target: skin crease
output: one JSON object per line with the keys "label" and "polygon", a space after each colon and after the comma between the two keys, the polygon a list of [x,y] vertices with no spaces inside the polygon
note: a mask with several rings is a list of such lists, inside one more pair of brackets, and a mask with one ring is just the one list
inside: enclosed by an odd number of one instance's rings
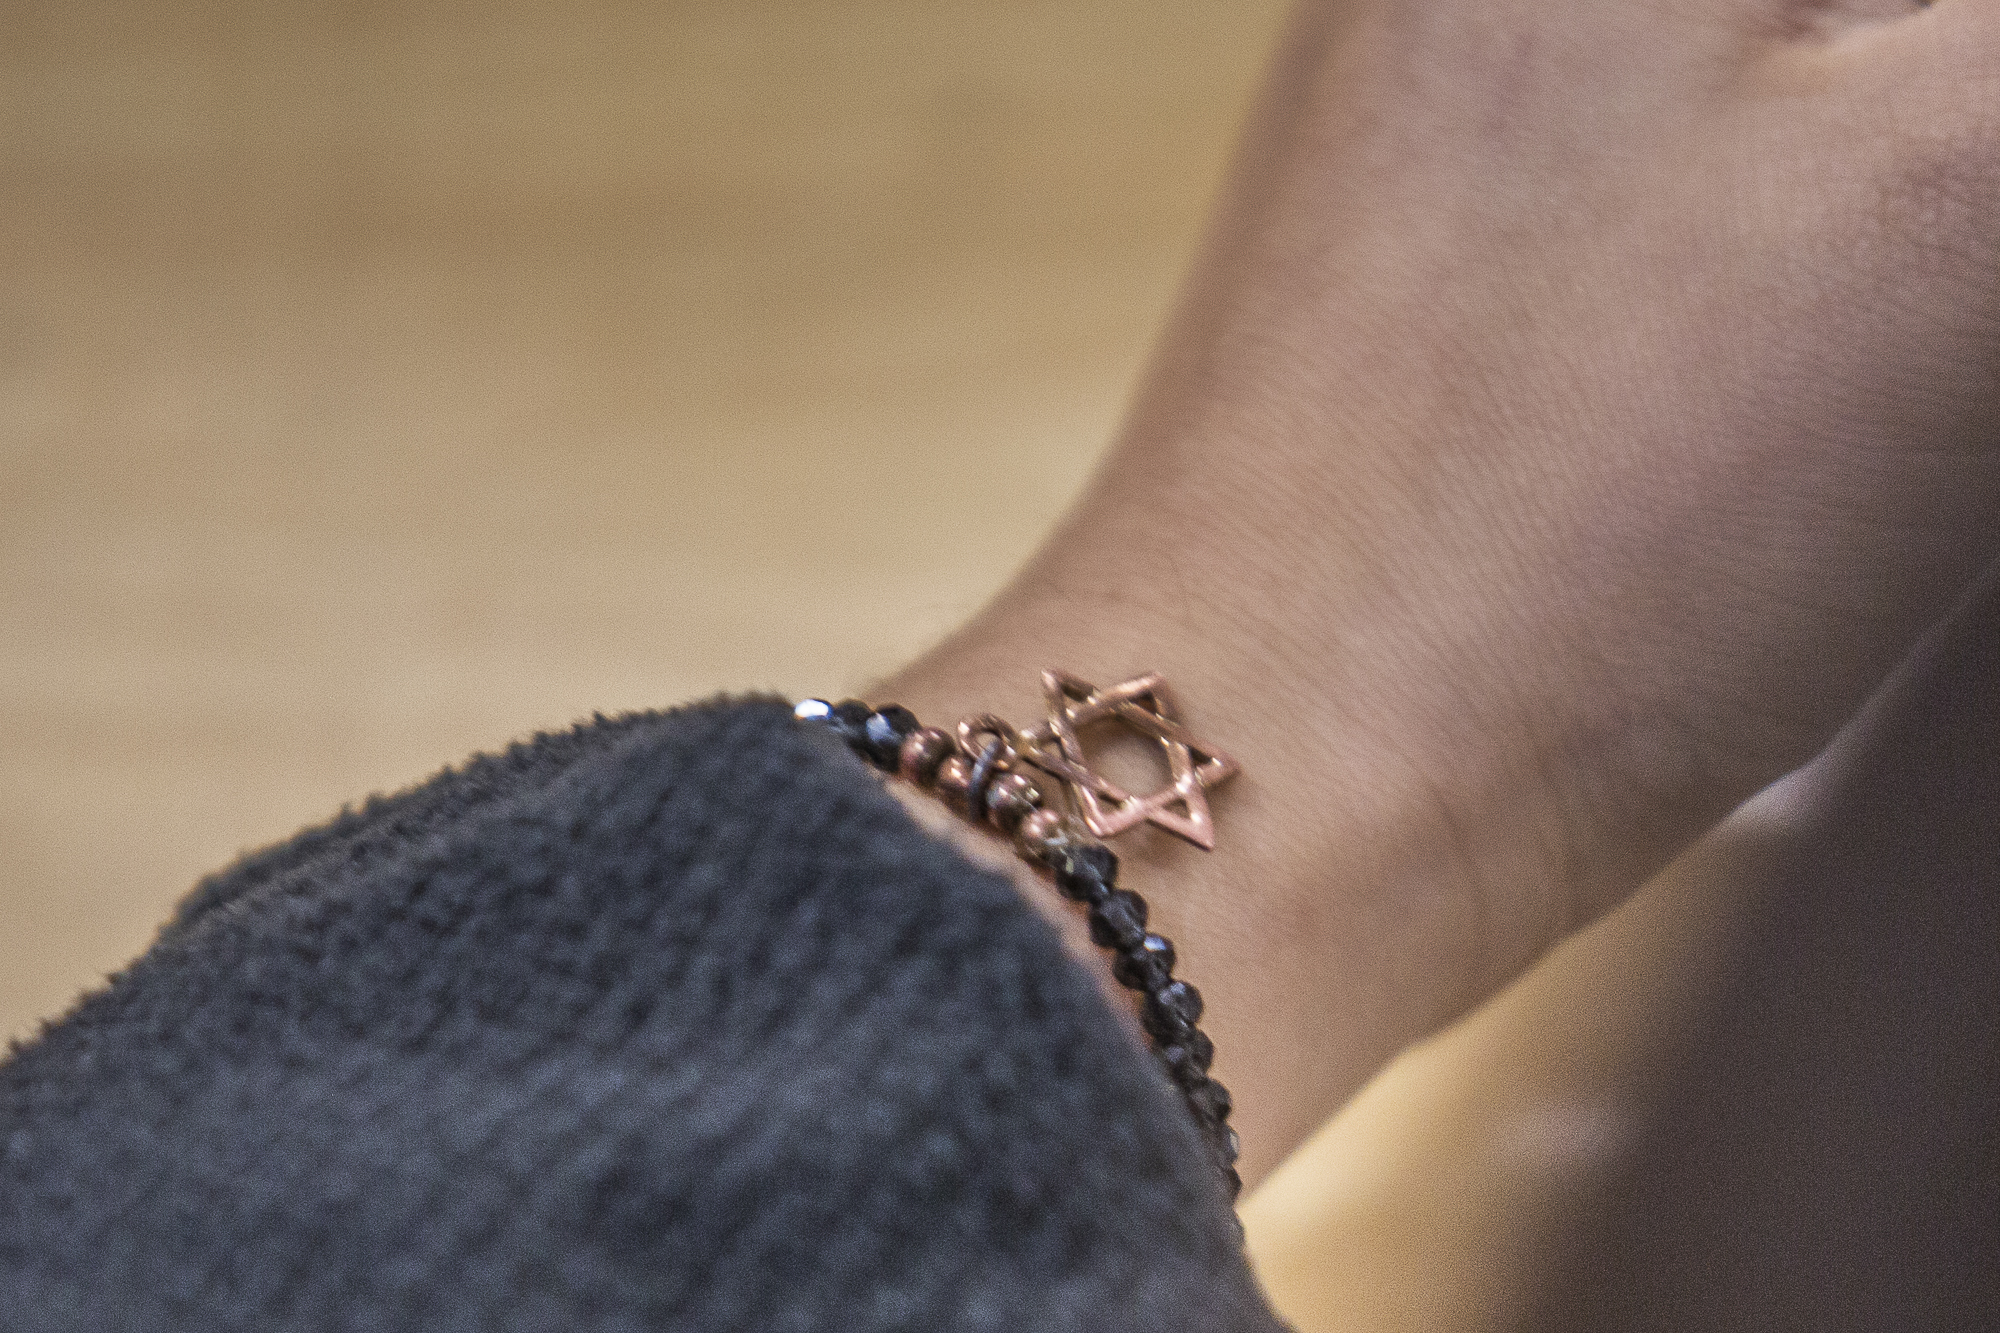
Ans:
{"label": "skin crease", "polygon": [[[1125,882],[1145,895],[1203,993],[1253,1184],[1400,1048],[1447,1023],[1630,892],[1749,794],[1813,755],[1999,549],[2000,544],[2000,15],[1988,0],[1833,5],[1767,0],[1610,0],[1580,7],[1537,0],[1310,0],[1295,15],[1198,263],[1118,443],[1070,516],[1000,598],[940,647],[873,691],[940,725],[980,710],[1037,721],[1044,666],[1107,685],[1149,669],[1165,673],[1195,734],[1235,754],[1245,772],[1213,796],[1220,841],[1211,855],[1150,831],[1118,840]],[[1048,887],[1009,861],[1023,890],[1068,923],[1080,953],[1109,974]]]}

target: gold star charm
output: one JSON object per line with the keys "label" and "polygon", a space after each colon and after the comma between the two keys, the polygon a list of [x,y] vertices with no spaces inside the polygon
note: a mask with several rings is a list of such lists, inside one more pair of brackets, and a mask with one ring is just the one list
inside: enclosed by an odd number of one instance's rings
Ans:
{"label": "gold star charm", "polygon": [[[1108,838],[1146,821],[1210,851],[1214,846],[1214,829],[1204,792],[1237,773],[1238,764],[1222,752],[1197,744],[1178,720],[1163,678],[1152,673],[1104,690],[1057,671],[1042,673],[1049,718],[1019,735],[1021,758],[1064,782],[1074,797],[1084,824],[1097,838]],[[1170,784],[1151,795],[1133,796],[1089,768],[1077,734],[1091,722],[1115,720],[1161,744],[1169,764]]]}

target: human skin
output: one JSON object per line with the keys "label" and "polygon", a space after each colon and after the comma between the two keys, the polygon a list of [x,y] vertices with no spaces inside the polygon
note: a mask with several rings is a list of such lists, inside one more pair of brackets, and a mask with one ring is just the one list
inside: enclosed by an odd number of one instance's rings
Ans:
{"label": "human skin", "polygon": [[[1447,1023],[1632,890],[1752,792],[1815,754],[2000,547],[2000,9],[1989,0],[1840,5],[1782,0],[1351,0],[1307,0],[1290,27],[1198,263],[1120,438],[1083,498],[1002,596],[954,636],[873,692],[939,722],[990,710],[1024,724],[1041,718],[1040,671],[1054,665],[1101,684],[1161,671],[1195,734],[1235,755],[1244,773],[1213,794],[1219,845],[1208,854],[1151,831],[1118,840],[1126,882],[1144,894],[1202,992],[1254,1183],[1401,1047]],[[1055,911],[1047,888],[1016,866],[1024,890]]]}

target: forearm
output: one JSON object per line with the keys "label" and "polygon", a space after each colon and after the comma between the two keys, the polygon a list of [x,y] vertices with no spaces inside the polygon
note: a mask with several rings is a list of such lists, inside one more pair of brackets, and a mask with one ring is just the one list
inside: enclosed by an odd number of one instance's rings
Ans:
{"label": "forearm", "polygon": [[[1496,661],[1496,635],[1474,608],[1404,585],[1350,553],[1329,520],[1299,495],[1239,488],[1232,467],[1285,451],[1246,436],[1238,447],[1174,470],[1185,492],[1123,483],[1172,442],[1128,439],[1103,482],[1024,576],[974,624],[877,691],[940,723],[987,710],[1025,724],[1041,718],[1040,671],[1057,666],[1103,684],[1158,670],[1171,682],[1191,728],[1241,762],[1242,775],[1210,794],[1219,834],[1212,854],[1148,830],[1118,839],[1127,881],[1153,904],[1156,927],[1178,943],[1183,973],[1205,992],[1221,1078],[1235,1088],[1247,1180],[1267,1170],[1403,1045],[1436,1029],[1499,985],[1577,923],[1582,903],[1610,902],[1733,798],[1688,768],[1659,779],[1680,789],[1618,821],[1607,808],[1583,812],[1638,735],[1618,737],[1582,687],[1524,703],[1519,665]],[[1060,909],[1045,885],[1027,891]]]}
{"label": "forearm", "polygon": [[990,710],[1024,723],[1040,717],[1039,672],[1056,666],[1102,684],[1155,670],[1171,681],[1194,729],[1241,760],[1244,775],[1214,795],[1221,840],[1212,855],[1146,836],[1118,848],[1208,1000],[1220,1076],[1237,1089],[1246,1179],[1264,1172],[1393,1052],[1483,998],[1565,934],[1618,900],[1734,804],[1817,749],[1992,552],[2000,471],[1979,430],[1993,391],[1990,363],[1942,354],[1950,310],[1869,304],[1870,288],[1903,272],[1798,272],[1794,255],[1834,249],[1873,225],[1869,159],[1802,172],[1788,159],[1822,151],[1820,113],[1755,122],[1803,74],[1852,73],[1842,49],[1797,47],[1703,19],[1665,36],[1650,6],[1613,7],[1575,24],[1532,12],[1307,4],[1295,24],[1200,265],[1121,439],[1083,500],[1020,577],[966,629],[881,688],[933,720]]}

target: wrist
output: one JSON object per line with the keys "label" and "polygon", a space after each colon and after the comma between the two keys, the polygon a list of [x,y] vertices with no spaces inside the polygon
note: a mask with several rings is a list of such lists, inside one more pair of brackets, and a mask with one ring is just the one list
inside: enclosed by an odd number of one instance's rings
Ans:
{"label": "wrist", "polygon": [[[1040,673],[1047,667],[1069,668],[1103,685],[1157,668],[1171,681],[1192,730],[1238,758],[1243,774],[1210,794],[1219,842],[1211,854],[1147,829],[1117,839],[1125,882],[1152,902],[1156,927],[1177,942],[1182,974],[1204,991],[1217,1048],[1217,1075],[1235,1089],[1247,1181],[1266,1172],[1401,1046],[1462,1008],[1474,974],[1478,911],[1461,858],[1470,854],[1428,780],[1381,733],[1365,736],[1349,710],[1365,711],[1357,698],[1330,698],[1327,674],[1280,655],[1289,652],[1178,616],[1155,614],[1142,590],[1111,596],[1031,576],[953,640],[870,694],[905,704],[935,724],[990,711],[1024,726],[1041,720]],[[1074,912],[1005,851],[998,857],[1029,901],[1061,923],[1075,950],[1117,996],[1101,956],[1084,941]],[[977,845],[983,837],[962,827],[950,836]]]}
{"label": "wrist", "polygon": [[[1179,470],[1180,488],[1130,484],[1116,463],[1034,562],[978,619],[872,693],[942,725],[987,711],[1023,726],[1042,720],[1041,671],[1055,666],[1103,685],[1155,670],[1171,681],[1189,727],[1239,760],[1242,774],[1210,795],[1219,841],[1211,854],[1144,830],[1116,842],[1128,876],[1180,948],[1184,974],[1207,995],[1220,1076],[1236,1090],[1246,1180],[1265,1172],[1403,1046],[1439,1028],[1512,978],[1554,942],[1627,892],[1742,792],[1709,771],[1709,759],[1665,704],[1645,708],[1614,692],[1570,633],[1538,632],[1563,613],[1493,574],[1460,583],[1421,580],[1422,558],[1388,572],[1299,486],[1257,496],[1197,465]],[[1015,866],[1024,893],[1062,920],[1061,905]],[[1271,451],[1244,448],[1239,460],[1269,464]],[[1200,523],[1187,493],[1213,499]]]}

